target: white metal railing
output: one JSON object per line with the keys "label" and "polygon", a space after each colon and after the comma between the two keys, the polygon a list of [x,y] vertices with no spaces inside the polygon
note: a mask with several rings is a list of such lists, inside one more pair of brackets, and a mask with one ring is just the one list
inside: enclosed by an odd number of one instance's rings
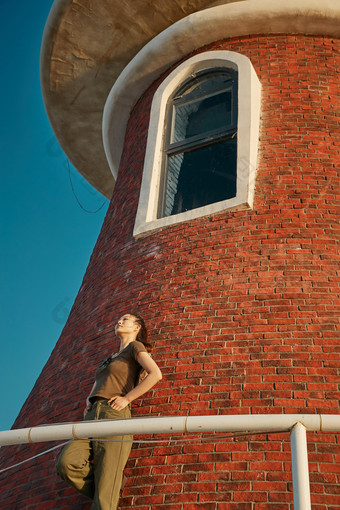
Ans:
{"label": "white metal railing", "polygon": [[301,415],[297,414],[267,414],[265,415],[233,415],[154,417],[133,418],[125,420],[105,420],[55,424],[5,431],[0,431],[0,446],[70,439],[102,438],[108,436],[127,434],[163,434],[199,432],[255,432],[259,433],[282,432],[290,431],[291,438],[292,467],[294,502],[294,510],[311,510],[306,431],[323,431],[340,432],[340,415],[310,414]]}

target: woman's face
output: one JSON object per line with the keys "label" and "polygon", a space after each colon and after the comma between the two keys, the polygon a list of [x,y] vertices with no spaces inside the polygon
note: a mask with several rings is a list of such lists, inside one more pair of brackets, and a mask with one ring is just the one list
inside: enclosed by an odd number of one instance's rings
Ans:
{"label": "woman's face", "polygon": [[118,320],[116,325],[115,328],[115,332],[117,335],[122,334],[137,334],[140,328],[140,326],[136,321],[134,316],[129,314],[125,314]]}

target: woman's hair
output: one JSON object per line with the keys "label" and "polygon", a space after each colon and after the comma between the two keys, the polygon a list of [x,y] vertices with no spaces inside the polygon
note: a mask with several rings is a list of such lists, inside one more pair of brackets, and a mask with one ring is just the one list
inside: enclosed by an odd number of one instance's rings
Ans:
{"label": "woman's hair", "polygon": [[137,336],[136,340],[144,344],[145,347],[148,353],[152,352],[153,348],[153,346],[147,341],[148,337],[148,332],[143,318],[138,314],[134,313],[130,313],[130,315],[134,317],[136,321],[141,327],[137,335]]}

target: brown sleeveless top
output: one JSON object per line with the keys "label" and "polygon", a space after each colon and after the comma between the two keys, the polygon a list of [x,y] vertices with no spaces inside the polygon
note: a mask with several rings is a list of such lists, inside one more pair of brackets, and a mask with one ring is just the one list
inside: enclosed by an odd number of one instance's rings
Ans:
{"label": "brown sleeveless top", "polygon": [[135,387],[138,382],[139,376],[142,369],[141,365],[137,362],[137,356],[139,352],[147,352],[143,343],[137,341],[133,341],[125,348],[117,354],[113,355],[102,363],[97,370],[95,376],[95,384],[93,389],[89,398],[90,402],[93,402],[94,397],[100,397],[109,399],[114,396],[124,396]]}

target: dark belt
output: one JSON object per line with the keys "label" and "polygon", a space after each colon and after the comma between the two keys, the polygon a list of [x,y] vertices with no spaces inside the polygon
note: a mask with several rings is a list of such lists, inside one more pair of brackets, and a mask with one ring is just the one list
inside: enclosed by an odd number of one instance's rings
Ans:
{"label": "dark belt", "polygon": [[91,403],[94,404],[98,402],[103,402],[103,401],[107,402],[108,400],[107,398],[99,397],[94,397],[92,398],[91,399]]}

